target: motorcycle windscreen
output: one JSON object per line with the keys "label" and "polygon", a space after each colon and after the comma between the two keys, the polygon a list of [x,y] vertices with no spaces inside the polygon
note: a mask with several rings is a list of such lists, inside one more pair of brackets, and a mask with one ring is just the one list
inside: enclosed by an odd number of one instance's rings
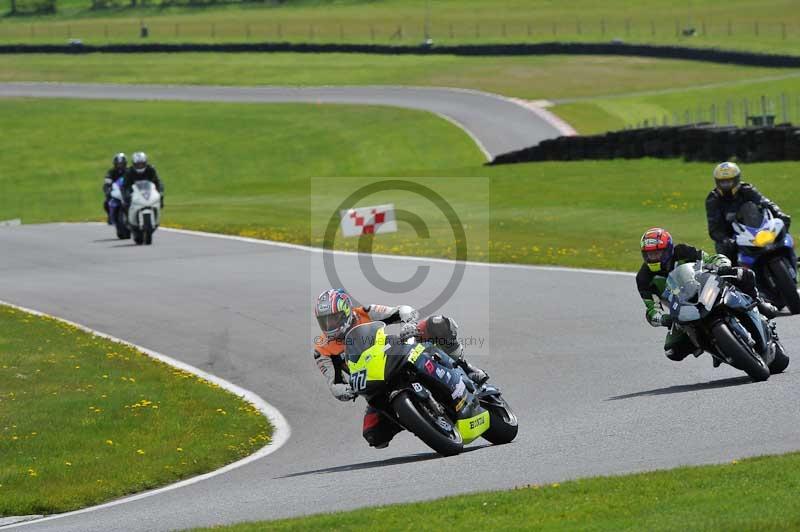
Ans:
{"label": "motorcycle windscreen", "polygon": [[387,357],[386,353],[387,341],[385,330],[385,323],[378,321],[355,326],[345,337],[345,355],[350,375],[350,385],[354,392],[368,395],[379,391],[384,385],[386,374]]}
{"label": "motorcycle windscreen", "polygon": [[678,304],[696,303],[698,293],[700,289],[700,282],[696,279],[697,271],[693,263],[688,263],[679,266],[672,271],[669,275],[666,282],[666,286],[663,297],[669,301],[671,310],[676,302]]}
{"label": "motorcycle windscreen", "polygon": [[138,189],[142,192],[150,192],[154,190],[155,186],[153,182],[146,180],[139,180],[134,183],[134,187]]}
{"label": "motorcycle windscreen", "polygon": [[376,344],[382,340],[383,344],[381,348],[385,345],[385,332],[381,335],[381,331],[385,330],[386,324],[380,321],[375,321],[358,325],[350,330],[345,337],[345,355],[348,363],[358,363],[364,353],[376,346]]}

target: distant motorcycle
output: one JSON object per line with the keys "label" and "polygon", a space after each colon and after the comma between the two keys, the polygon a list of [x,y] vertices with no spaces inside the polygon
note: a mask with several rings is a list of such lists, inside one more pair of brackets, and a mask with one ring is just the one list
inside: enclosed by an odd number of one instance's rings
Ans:
{"label": "distant motorcycle", "polygon": [[797,259],[794,249],[793,239],[783,221],[776,217],[767,209],[762,208],[751,202],[747,202],[742,205],[732,225],[736,242],[739,250],[738,261],[740,265],[750,268],[755,272],[757,285],[760,292],[778,308],[788,307],[792,314],[800,314],[800,295],[797,290]]}
{"label": "distant motorcycle", "polygon": [[[345,355],[350,375],[350,385],[355,393],[365,397],[370,405],[379,410],[390,420],[412,433],[441,455],[448,456],[461,453],[465,445],[481,437],[494,444],[508,443],[516,437],[518,429],[517,418],[497,388],[485,383],[478,388],[446,353],[431,343],[408,343],[386,335],[384,322],[377,321],[360,325],[352,329],[345,338]],[[432,385],[433,376],[426,380],[414,367],[420,356],[426,356],[440,364],[441,378],[458,379],[457,389],[466,390],[462,403],[454,408],[451,404],[453,400],[442,387]],[[431,375],[435,367],[430,366]]]}
{"label": "distant motorcycle", "polygon": [[133,184],[129,207],[127,215],[127,223],[133,237],[134,242],[138,245],[151,245],[153,234],[160,225],[161,195],[154,183],[146,180],[140,180]]}
{"label": "distant motorcycle", "polygon": [[112,183],[110,195],[110,199],[108,203],[109,209],[109,218],[115,227],[118,239],[130,239],[131,233],[127,223],[127,213],[124,207],[124,202],[122,192],[122,184],[125,177],[120,177]]}
{"label": "distant motorcycle", "polygon": [[774,330],[775,325],[760,314],[755,301],[714,271],[705,268],[701,261],[679,265],[668,276],[663,297],[668,303],[673,322],[685,332],[696,346],[711,354],[718,363],[723,362],[745,372],[755,381],[767,380],[771,374],[780,373],[789,365],[789,359]]}

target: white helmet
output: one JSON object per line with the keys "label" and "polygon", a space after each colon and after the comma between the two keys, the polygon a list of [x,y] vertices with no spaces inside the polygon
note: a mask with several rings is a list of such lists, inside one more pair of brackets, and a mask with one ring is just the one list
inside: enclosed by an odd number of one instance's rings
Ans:
{"label": "white helmet", "polygon": [[135,152],[132,156],[132,165],[137,173],[143,173],[147,166],[147,155],[143,152]]}

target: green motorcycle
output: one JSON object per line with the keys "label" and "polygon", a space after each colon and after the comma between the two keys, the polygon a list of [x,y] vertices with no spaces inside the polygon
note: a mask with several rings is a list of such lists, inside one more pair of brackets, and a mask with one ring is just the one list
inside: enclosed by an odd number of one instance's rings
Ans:
{"label": "green motorcycle", "polygon": [[370,405],[403,428],[413,433],[435,451],[444,456],[459,454],[467,444],[481,437],[494,444],[510,443],[516,436],[518,429],[517,418],[497,388],[485,383],[478,388],[446,353],[431,343],[407,343],[386,334],[386,323],[377,321],[356,326],[345,336],[345,355],[350,375],[350,386],[356,394],[364,396]]}

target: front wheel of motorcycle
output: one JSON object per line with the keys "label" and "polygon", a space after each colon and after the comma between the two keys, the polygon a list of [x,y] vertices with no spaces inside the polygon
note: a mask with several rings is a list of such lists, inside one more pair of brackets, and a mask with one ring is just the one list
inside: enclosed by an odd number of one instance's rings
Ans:
{"label": "front wheel of motorcycle", "polygon": [[406,391],[402,391],[392,400],[391,405],[403,426],[413,433],[436,452],[444,456],[451,456],[463,452],[463,439],[458,431],[448,419],[449,430],[438,424],[438,418],[423,405],[418,405],[412,398],[411,394]]}
{"label": "front wheel of motorcycle", "polygon": [[764,381],[768,379],[770,375],[770,370],[759,356],[730,330],[727,324],[720,322],[713,327],[712,333],[717,343],[719,349],[728,357],[732,360],[734,367],[743,371],[749,375],[755,381]]}
{"label": "front wheel of motorcycle", "polygon": [[792,314],[800,314],[800,295],[797,291],[797,284],[790,271],[783,257],[778,257],[769,262],[769,267],[778,290],[781,297],[788,307]]}
{"label": "front wheel of motorcycle", "polygon": [[499,445],[509,443],[514,440],[518,432],[518,422],[517,418],[506,401],[501,397],[496,397],[496,403],[481,402],[481,405],[489,412],[490,418],[490,426],[481,436],[494,445]]}
{"label": "front wheel of motorcycle", "polygon": [[775,358],[769,366],[770,372],[772,374],[776,374],[781,373],[788,367],[790,360],[786,354],[784,349],[781,343],[777,341],[776,346]]}

